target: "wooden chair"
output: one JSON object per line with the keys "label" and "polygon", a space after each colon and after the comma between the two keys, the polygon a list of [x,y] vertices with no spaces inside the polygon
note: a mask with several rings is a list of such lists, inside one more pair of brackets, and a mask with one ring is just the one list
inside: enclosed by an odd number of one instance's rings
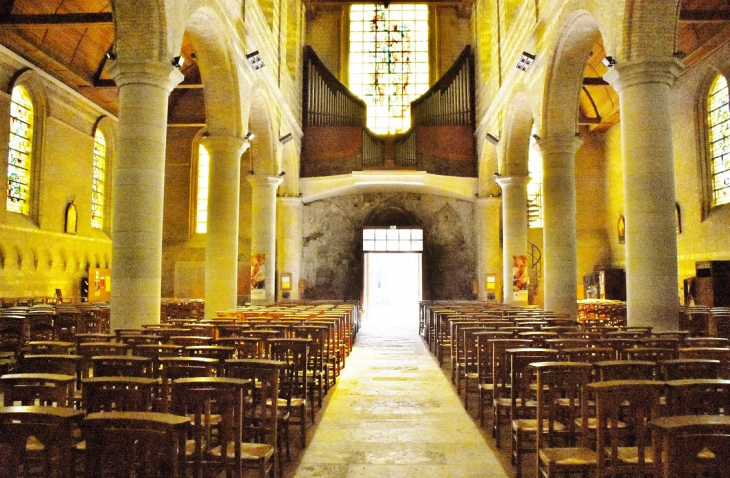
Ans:
{"label": "wooden chair", "polygon": [[85,478],[96,478],[107,476],[111,473],[118,473],[112,476],[143,476],[147,478],[185,478],[185,436],[191,420],[187,417],[154,412],[105,412],[89,414],[81,423],[82,437],[87,444],[85,455]]}
{"label": "wooden chair", "polygon": [[75,352],[75,345],[73,342],[57,341],[50,340],[48,341],[32,341],[28,342],[25,348],[26,353],[33,354],[70,354]]}
{"label": "wooden chair", "polygon": [[93,374],[94,377],[103,376],[153,377],[152,359],[148,357],[141,357],[125,355],[103,355],[101,356],[95,356],[91,358]]}
{"label": "wooden chair", "polygon": [[82,380],[82,406],[89,413],[93,413],[105,411],[151,411],[157,389],[157,380],[152,378],[137,377],[108,376],[104,377],[90,377]]}
{"label": "wooden chair", "polygon": [[5,352],[12,352],[17,358],[24,343],[25,335],[24,331],[25,317],[20,315],[4,315],[0,317],[0,351]]}
{"label": "wooden chair", "polygon": [[27,316],[26,320],[28,333],[28,341],[52,341],[56,338],[54,332],[54,327],[53,323],[55,318],[55,313],[52,309],[50,310],[35,312],[31,311]]}
{"label": "wooden chair", "polygon": [[172,396],[171,384],[175,379],[188,378],[213,377],[220,371],[221,364],[217,359],[202,357],[159,357],[160,374],[159,409],[165,412],[170,412]]}
{"label": "wooden chair", "polygon": [[688,379],[710,379],[719,378],[720,366],[720,360],[690,359],[676,359],[672,360],[661,361],[658,363],[660,371],[660,378],[665,381]]}
{"label": "wooden chair", "polygon": [[559,353],[554,349],[528,347],[524,348],[509,349],[505,351],[510,363],[510,396],[511,402],[510,406],[511,438],[511,448],[512,462],[516,468],[516,477],[521,478],[522,472],[521,454],[524,450],[523,441],[528,436],[532,437],[536,432],[537,426],[535,417],[537,404],[534,399],[532,375],[528,372],[528,367],[531,363],[551,361],[556,361]]}
{"label": "wooden chair", "polygon": [[730,415],[730,380],[716,379],[687,379],[666,381],[666,393],[668,414],[675,415],[710,415],[719,414]]}
{"label": "wooden chair", "polygon": [[[592,366],[586,363],[570,362],[542,362],[530,364],[529,368],[536,376],[537,409],[535,423],[536,427],[537,477],[551,478],[563,473],[581,472],[584,476],[597,467],[597,453],[589,447],[588,421],[589,412],[586,388],[591,376]],[[563,440],[564,446],[558,448],[556,442],[558,438]]]}
{"label": "wooden chair", "polygon": [[653,456],[656,456],[654,477],[658,478],[699,478],[709,476],[723,478],[730,478],[730,417],[709,415],[707,416],[675,416],[659,418],[649,423],[653,436]]}
{"label": "wooden chair", "polygon": [[[248,396],[252,385],[251,381],[219,377],[176,378],[172,383],[172,411],[177,415],[190,417],[192,425],[186,447],[186,459],[192,470],[192,478],[198,478],[204,472],[211,476],[216,473],[225,472],[225,476],[242,476],[241,463],[245,449],[242,445],[242,429],[245,410],[244,396]],[[225,448],[226,453],[211,453],[215,447]],[[232,460],[228,460],[228,455],[232,455]],[[213,433],[214,428],[218,433]]]}
{"label": "wooden chair", "polygon": [[629,380],[633,379],[642,380],[653,380],[655,375],[656,363],[652,361],[618,360],[612,360],[608,361],[602,361],[594,363],[597,373],[598,381]]}
{"label": "wooden chair", "polygon": [[[596,401],[596,412],[598,424],[596,434],[597,470],[597,478],[627,474],[640,474],[653,477],[653,458],[650,433],[648,426],[650,420],[659,418],[660,410],[660,398],[665,383],[651,380],[619,380],[593,383],[588,385],[588,389],[594,394]],[[625,428],[619,425],[624,422]]]}
{"label": "wooden chair", "polygon": [[[510,375],[510,363],[509,358],[506,354],[506,350],[519,347],[523,347],[527,348],[531,345],[531,341],[524,339],[496,339],[490,341],[492,346],[492,375],[493,379],[492,394],[492,413],[493,417],[492,428],[492,435],[495,439],[496,446],[499,447],[500,437],[500,417],[510,410],[512,402],[510,395],[511,380]],[[480,398],[480,407],[486,405]]]}
{"label": "wooden chair", "polygon": [[77,353],[83,357],[82,364],[82,377],[88,377],[90,373],[92,365],[92,357],[97,356],[124,355],[128,353],[129,347],[127,344],[110,342],[83,342],[77,344]]}
{"label": "wooden chair", "polygon": [[9,406],[0,409],[0,449],[2,453],[0,459],[1,475],[7,477],[15,477],[22,467],[24,476],[28,476],[31,466],[31,460],[41,455],[43,476],[48,477],[57,476],[61,478],[70,478],[74,477],[71,454],[74,429],[81,421],[85,415],[84,411],[63,407],[27,406]]}
{"label": "wooden chair", "polygon": [[81,383],[81,369],[83,357],[79,355],[52,354],[46,355],[25,355],[20,362],[20,372],[25,373],[41,373],[70,375],[74,377],[74,400],[80,399]]}
{"label": "wooden chair", "polygon": [[179,357],[183,356],[184,350],[184,346],[172,344],[136,344],[132,350],[132,356],[149,357],[152,361],[153,374],[156,378],[160,376],[160,364],[159,359],[165,357]]}
{"label": "wooden chair", "polygon": [[8,374],[0,377],[0,381],[4,395],[4,406],[23,405],[30,406],[34,405],[47,406],[72,407],[75,378],[73,375],[36,373],[23,373],[19,374]]}
{"label": "wooden chair", "polygon": [[720,376],[723,378],[730,378],[730,348],[726,347],[688,347],[688,348],[679,348],[679,358],[701,359],[720,360]]}
{"label": "wooden chair", "polygon": [[[277,470],[277,461],[273,458],[277,452],[278,442],[278,430],[279,416],[278,412],[279,378],[281,372],[286,366],[285,362],[263,359],[233,359],[224,363],[226,376],[233,378],[247,379],[257,386],[252,390],[247,402],[249,405],[244,416],[243,439],[241,457],[244,467],[255,467],[259,472],[261,478],[268,476],[272,478],[278,475]],[[223,449],[219,447],[210,451],[214,455],[223,453]],[[229,449],[227,455],[230,460],[235,459]]]}
{"label": "wooden chair", "polygon": [[[493,357],[493,345],[491,341],[501,337],[504,339],[511,340],[518,346],[528,346],[530,341],[517,339],[512,339],[509,332],[482,330],[473,333],[476,339],[477,377],[478,404],[477,402],[479,420],[481,425],[484,426],[485,409],[492,404],[494,396]],[[469,376],[466,386],[468,387],[472,378]]]}
{"label": "wooden chair", "polygon": [[310,339],[309,350],[309,358],[307,370],[307,375],[309,383],[309,391],[312,402],[314,405],[314,395],[317,394],[317,406],[321,409],[324,397],[329,390],[329,385],[330,371],[329,364],[325,362],[325,358],[324,351],[326,346],[327,328],[323,326],[299,325],[293,325],[292,330],[293,338],[303,338]]}

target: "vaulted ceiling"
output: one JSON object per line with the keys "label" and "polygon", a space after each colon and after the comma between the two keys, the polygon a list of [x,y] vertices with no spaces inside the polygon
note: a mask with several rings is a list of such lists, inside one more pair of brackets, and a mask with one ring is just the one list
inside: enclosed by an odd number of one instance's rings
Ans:
{"label": "vaulted ceiling", "polygon": [[[114,30],[112,11],[109,0],[6,0],[0,3],[0,43],[50,74],[113,114],[118,113],[118,91],[106,70],[107,54],[112,49]],[[677,49],[688,67],[703,59],[717,46],[730,38],[730,0],[682,0]],[[581,117],[579,121],[593,129],[605,129],[618,120],[618,100],[615,92],[600,79],[606,68],[601,62],[605,55],[602,43],[596,42],[586,68],[583,91],[581,95]],[[192,44],[186,35],[183,41],[181,55],[185,60],[182,69],[186,79],[171,95],[169,120],[171,124],[196,126],[204,124],[203,90]],[[455,5],[467,9],[473,0],[419,0],[428,3]],[[350,3],[343,0],[306,0],[309,9],[321,5]]]}

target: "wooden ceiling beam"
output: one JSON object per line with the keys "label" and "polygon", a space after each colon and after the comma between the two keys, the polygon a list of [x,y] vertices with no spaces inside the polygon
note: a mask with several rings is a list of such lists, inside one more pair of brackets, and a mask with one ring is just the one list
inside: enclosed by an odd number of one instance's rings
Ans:
{"label": "wooden ceiling beam", "polygon": [[730,8],[721,8],[723,9],[711,10],[680,10],[679,20],[683,22],[721,22],[730,21]]}
{"label": "wooden ceiling beam", "polygon": [[102,12],[100,13],[83,13],[61,14],[51,14],[7,15],[0,17],[0,26],[8,28],[19,27],[39,27],[62,26],[72,26],[76,27],[91,26],[113,26],[113,14],[109,12]]}

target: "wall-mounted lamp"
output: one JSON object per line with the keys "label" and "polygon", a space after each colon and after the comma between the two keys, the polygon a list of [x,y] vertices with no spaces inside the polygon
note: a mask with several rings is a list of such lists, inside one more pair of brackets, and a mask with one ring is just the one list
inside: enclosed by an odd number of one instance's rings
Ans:
{"label": "wall-mounted lamp", "polygon": [[540,136],[536,134],[532,134],[531,136],[534,140],[538,141],[540,140]]}
{"label": "wall-mounted lamp", "polygon": [[172,59],[172,65],[177,68],[181,68],[184,63],[184,58],[181,56],[177,56]]}
{"label": "wall-mounted lamp", "polygon": [[602,64],[608,68],[611,68],[617,64],[616,59],[611,56],[606,56],[606,57],[602,59]]}
{"label": "wall-mounted lamp", "polygon": [[265,64],[258,50],[256,50],[246,55],[246,56],[249,61],[254,69],[257,70],[263,68]]}
{"label": "wall-mounted lamp", "polygon": [[286,175],[286,172],[285,171],[282,171],[279,173],[279,177],[282,177]]}
{"label": "wall-mounted lamp", "polygon": [[293,135],[290,133],[287,134],[279,138],[279,141],[282,145],[287,143],[293,139]]}
{"label": "wall-mounted lamp", "polygon": [[521,56],[516,65],[517,68],[523,71],[528,71],[534,61],[536,56],[527,52],[523,51]]}
{"label": "wall-mounted lamp", "polygon": [[497,145],[499,142],[499,138],[496,137],[490,133],[487,133],[486,138],[488,141],[494,145]]}
{"label": "wall-mounted lamp", "polygon": [[253,140],[255,138],[255,134],[252,132],[248,132],[244,137],[245,140],[249,142]]}
{"label": "wall-mounted lamp", "polygon": [[116,55],[113,51],[108,51],[105,56],[107,60],[116,60],[117,56]]}
{"label": "wall-mounted lamp", "polygon": [[499,172],[495,172],[494,175],[495,179],[497,179],[501,177],[501,174]]}

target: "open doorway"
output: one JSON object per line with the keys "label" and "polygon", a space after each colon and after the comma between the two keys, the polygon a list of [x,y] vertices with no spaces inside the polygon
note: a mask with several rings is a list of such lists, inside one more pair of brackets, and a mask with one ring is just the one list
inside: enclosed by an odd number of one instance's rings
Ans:
{"label": "open doorway", "polygon": [[418,326],[418,304],[422,296],[422,282],[421,253],[411,252],[370,252],[365,254],[364,304],[367,318],[374,320],[401,321],[405,322],[398,325]]}

